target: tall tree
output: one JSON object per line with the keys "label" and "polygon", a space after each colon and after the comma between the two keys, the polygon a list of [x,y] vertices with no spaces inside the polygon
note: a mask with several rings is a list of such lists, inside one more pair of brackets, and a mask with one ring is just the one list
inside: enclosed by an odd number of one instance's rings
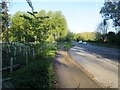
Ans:
{"label": "tall tree", "polygon": [[[23,12],[16,12],[14,16],[12,18],[12,23],[10,27],[10,31],[12,35],[14,38],[13,42],[14,41],[19,41],[19,42],[23,41],[27,41],[27,36],[29,36],[30,32],[29,33],[29,28],[31,28],[30,24],[27,20],[22,17],[21,18],[21,14],[26,14]],[[28,14],[27,13],[27,15],[28,15]]]}
{"label": "tall tree", "polygon": [[[46,13],[46,11],[42,10],[36,14],[32,15],[27,13],[19,12],[18,12],[14,15],[12,19],[12,23],[10,27],[12,33],[14,33],[13,37],[14,36],[16,38],[13,38],[19,41],[30,41],[27,39],[36,37],[36,40],[40,42],[45,41],[46,41],[48,37],[48,40],[53,40],[54,39],[55,40],[56,38],[56,40],[60,38],[64,38],[67,34],[68,32],[66,20],[64,16],[63,17],[62,13],[58,12],[52,12]],[[17,35],[20,34],[21,34],[21,36]],[[52,38],[52,39],[49,39],[49,37]]]}
{"label": "tall tree", "polygon": [[2,18],[2,31],[3,37],[4,37],[6,42],[9,42],[8,33],[8,9],[7,2],[6,1],[2,1],[2,6],[1,10],[2,14],[1,12]]}
{"label": "tall tree", "polygon": [[116,39],[115,34],[114,32],[109,32],[107,35],[107,41],[110,43],[115,43],[116,42],[115,39]]}
{"label": "tall tree", "polygon": [[97,27],[96,31],[102,34],[103,36],[103,34],[107,34],[108,25],[105,19],[99,23]]}
{"label": "tall tree", "polygon": [[113,21],[114,28],[115,27],[120,27],[120,1],[118,0],[114,1],[116,0],[110,0],[108,3],[108,1],[103,4],[105,5],[101,8],[100,13],[105,20],[107,20],[112,19]]}

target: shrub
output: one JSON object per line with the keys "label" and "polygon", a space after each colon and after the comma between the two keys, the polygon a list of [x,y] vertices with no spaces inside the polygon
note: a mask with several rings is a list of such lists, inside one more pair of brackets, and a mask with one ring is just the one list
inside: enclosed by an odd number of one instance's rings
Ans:
{"label": "shrub", "polygon": [[55,79],[53,71],[52,59],[54,58],[40,58],[40,60],[37,60],[30,63],[25,66],[17,71],[11,74],[12,82],[15,88],[51,88],[55,87],[54,84]]}

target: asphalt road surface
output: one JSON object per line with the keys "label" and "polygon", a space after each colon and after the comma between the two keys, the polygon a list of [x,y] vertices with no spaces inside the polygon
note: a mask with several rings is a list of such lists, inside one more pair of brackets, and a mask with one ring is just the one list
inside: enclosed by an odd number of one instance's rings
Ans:
{"label": "asphalt road surface", "polygon": [[119,57],[118,53],[118,49],[107,48],[105,47],[95,46],[88,44],[86,45],[80,44],[77,42],[72,42],[76,45],[74,47],[69,50],[69,53],[73,59],[91,75],[93,76],[94,80],[96,80],[98,82],[104,87],[118,88],[118,55]]}
{"label": "asphalt road surface", "polygon": [[77,88],[100,88],[99,84],[98,84],[95,82],[82,71],[75,65],[73,64],[71,59],[67,53],[68,52],[63,51],[59,51],[56,58],[54,63],[55,67],[56,74],[57,78],[57,88],[76,88],[72,90],[76,90],[75,89],[77,90]]}

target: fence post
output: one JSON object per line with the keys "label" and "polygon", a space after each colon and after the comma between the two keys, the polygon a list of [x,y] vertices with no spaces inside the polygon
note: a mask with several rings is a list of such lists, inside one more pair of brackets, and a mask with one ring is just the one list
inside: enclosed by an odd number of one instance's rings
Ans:
{"label": "fence post", "polygon": [[8,46],[9,47],[6,43],[6,47],[7,57],[8,57],[9,50]]}
{"label": "fence post", "polygon": [[16,60],[16,45],[15,47],[14,56],[14,60]]}
{"label": "fence post", "polygon": [[28,52],[26,50],[26,65],[28,62]]}
{"label": "fence post", "polygon": [[2,44],[2,48],[4,51],[4,46],[5,46],[3,42]]}
{"label": "fence post", "polygon": [[29,49],[29,57],[30,55],[31,52],[30,51],[30,46]]}
{"label": "fence post", "polygon": [[10,49],[11,45],[9,45],[8,52],[9,54],[11,51],[11,47]]}
{"label": "fence post", "polygon": [[21,45],[19,48],[21,54]]}
{"label": "fence post", "polygon": [[10,73],[14,72],[13,71],[13,58],[11,58],[10,61]]}
{"label": "fence post", "polygon": [[35,57],[35,52],[33,47],[33,60]]}

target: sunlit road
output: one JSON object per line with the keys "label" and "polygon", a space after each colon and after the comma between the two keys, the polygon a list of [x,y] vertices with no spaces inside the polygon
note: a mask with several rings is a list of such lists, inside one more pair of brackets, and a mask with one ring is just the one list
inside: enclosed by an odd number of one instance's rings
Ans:
{"label": "sunlit road", "polygon": [[93,76],[94,79],[100,83],[105,87],[112,87],[117,88],[118,86],[118,50],[116,49],[101,47],[91,45],[87,44],[87,45],[80,44],[77,42],[72,42],[76,45],[74,47],[69,50],[69,52],[72,58],[82,67]]}
{"label": "sunlit road", "polygon": [[72,63],[73,60],[68,56],[67,52],[63,51],[59,51],[58,50],[57,55],[54,62],[56,74],[57,80],[57,88],[76,88],[73,90],[77,89],[75,90],[78,90],[78,88],[100,88],[100,86],[92,80],[84,73],[77,67]]}

